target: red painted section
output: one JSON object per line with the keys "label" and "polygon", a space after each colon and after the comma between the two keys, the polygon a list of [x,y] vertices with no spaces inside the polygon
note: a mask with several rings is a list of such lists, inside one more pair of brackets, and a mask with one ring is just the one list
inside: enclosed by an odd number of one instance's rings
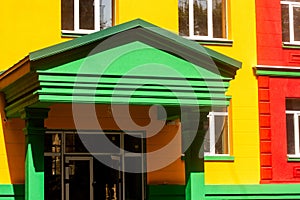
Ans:
{"label": "red painted section", "polygon": [[[294,78],[284,78],[274,77],[268,79],[269,84],[260,83],[260,81],[266,81],[266,77],[258,79],[260,87],[259,90],[269,90],[269,99],[261,98],[266,96],[259,96],[259,100],[260,114],[260,136],[261,146],[260,144],[261,152],[261,183],[300,183],[300,162],[287,162],[286,120],[286,116],[285,112],[286,108],[285,102],[286,98],[300,98],[300,79]],[[269,105],[269,109],[263,108],[267,105]],[[263,87],[261,86],[268,86],[269,87]]]}
{"label": "red painted section", "polygon": [[256,5],[257,27],[257,42],[258,64],[261,65],[268,65],[287,66],[285,65],[294,66],[300,66],[300,50],[290,49],[282,49],[282,39],[281,16],[281,9],[280,0],[256,0]]}
{"label": "red painted section", "polygon": [[[291,183],[300,182],[300,162],[287,162],[286,122],[285,107],[285,99],[288,97],[300,98],[300,78],[285,78],[262,76],[258,76],[258,83],[259,112],[261,152],[261,183]],[[300,49],[288,49],[282,47],[281,9],[280,0],[256,0],[257,32],[257,61],[258,65],[282,66],[296,66],[300,67]]]}

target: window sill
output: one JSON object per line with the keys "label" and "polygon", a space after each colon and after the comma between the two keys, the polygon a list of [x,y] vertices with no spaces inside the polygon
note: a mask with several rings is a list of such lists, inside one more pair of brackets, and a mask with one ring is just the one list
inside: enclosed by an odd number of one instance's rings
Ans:
{"label": "window sill", "polygon": [[61,32],[61,37],[67,37],[76,38],[81,37],[88,34],[85,33],[78,33],[74,32],[74,33],[69,32],[71,33],[65,32]]}
{"label": "window sill", "polygon": [[213,38],[206,38],[190,37],[184,37],[184,38],[195,41],[196,42],[197,42],[202,45],[208,45],[225,46],[232,46],[233,44],[233,40]]}
{"label": "window sill", "polygon": [[204,157],[204,161],[213,161],[220,162],[218,161],[225,162],[233,162],[234,160],[234,156],[224,155],[205,155]]}
{"label": "window sill", "polygon": [[288,156],[288,159],[287,157],[288,162],[300,162],[300,156]]}
{"label": "window sill", "polygon": [[300,49],[300,43],[295,43],[283,42],[282,45],[283,48],[290,49]]}

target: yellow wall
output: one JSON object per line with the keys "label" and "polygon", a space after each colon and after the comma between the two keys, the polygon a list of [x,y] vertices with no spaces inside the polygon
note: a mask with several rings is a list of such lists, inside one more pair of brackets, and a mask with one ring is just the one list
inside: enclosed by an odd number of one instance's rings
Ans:
{"label": "yellow wall", "polygon": [[[257,88],[257,83],[252,71],[252,67],[256,65],[255,10],[255,1],[251,0],[229,0],[230,20],[229,29],[230,37],[233,41],[233,47],[217,46],[208,46],[211,48],[243,62],[243,68],[239,70],[235,80],[231,82],[231,84],[228,94],[232,94],[232,130],[233,134],[232,141],[233,146],[232,150],[232,154],[235,158],[234,163],[222,162],[206,162],[205,167],[206,175],[205,179],[207,184],[220,183],[236,184],[239,183],[259,183],[259,150],[258,117]],[[3,1],[0,10],[0,38],[1,42],[0,55],[0,70],[6,69],[25,57],[29,52],[49,46],[67,40],[67,38],[62,38],[60,28],[60,0],[25,0],[23,1]],[[178,0],[116,0],[115,5],[115,24],[119,24],[137,18],[141,18],[173,32],[178,32],[178,13],[177,6]],[[0,131],[0,162],[6,164],[8,159],[6,155],[7,149],[4,144],[4,135]],[[6,183],[11,181],[9,171],[0,167],[0,183]]]}
{"label": "yellow wall", "polygon": [[207,184],[236,184],[240,183],[247,184],[258,184],[260,179],[259,148],[258,106],[257,81],[253,73],[252,67],[256,66],[256,34],[255,11],[255,1],[251,0],[229,0],[229,10],[230,14],[229,25],[229,39],[233,40],[233,47],[215,46],[208,46],[212,49],[243,62],[242,69],[238,70],[235,80],[231,81],[231,85],[228,94],[232,94],[231,110],[232,136],[232,154],[235,158],[234,162],[206,162],[205,167],[205,179]]}
{"label": "yellow wall", "polygon": [[0,14],[0,38],[1,42],[0,55],[0,70],[6,69],[25,57],[30,52],[64,41],[61,37],[60,26],[60,0],[25,0],[21,1],[1,1]]}
{"label": "yellow wall", "polygon": [[160,27],[162,27],[170,31],[174,32],[178,32],[178,11],[177,13],[178,7],[178,0],[116,0],[116,12],[115,23],[118,24],[122,23],[138,18],[140,18],[151,23],[155,24]]}

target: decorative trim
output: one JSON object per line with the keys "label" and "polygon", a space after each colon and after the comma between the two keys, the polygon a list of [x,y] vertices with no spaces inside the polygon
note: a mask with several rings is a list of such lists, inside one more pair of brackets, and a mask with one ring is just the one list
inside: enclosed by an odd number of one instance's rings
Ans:
{"label": "decorative trim", "polygon": [[235,156],[223,155],[225,156],[221,155],[207,155],[205,156],[204,157],[204,161],[217,161],[215,162],[224,161],[233,162],[235,158],[233,157]]}

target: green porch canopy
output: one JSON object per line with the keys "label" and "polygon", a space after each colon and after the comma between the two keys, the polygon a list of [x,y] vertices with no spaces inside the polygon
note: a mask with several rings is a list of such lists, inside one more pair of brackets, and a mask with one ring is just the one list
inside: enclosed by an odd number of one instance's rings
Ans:
{"label": "green porch canopy", "polygon": [[241,63],[233,59],[216,52],[168,31],[138,19],[133,21],[113,27],[63,43],[33,52],[27,57],[1,75],[1,90],[5,93],[6,103],[6,112],[8,117],[18,117],[21,110],[27,107],[45,107],[53,103],[81,103],[150,105],[157,104],[165,106],[228,106],[230,98],[225,93],[229,85],[229,81],[235,76],[236,70],[240,68]]}

